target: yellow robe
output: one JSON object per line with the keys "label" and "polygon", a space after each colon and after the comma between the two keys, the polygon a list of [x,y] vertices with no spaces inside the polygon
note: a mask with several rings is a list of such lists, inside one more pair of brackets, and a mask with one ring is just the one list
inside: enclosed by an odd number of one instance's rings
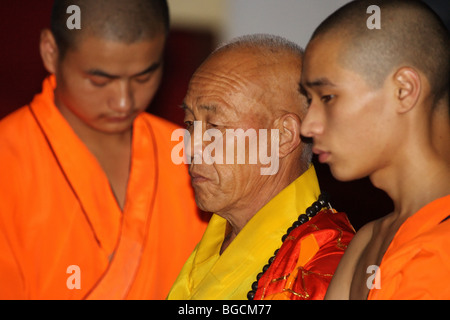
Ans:
{"label": "yellow robe", "polygon": [[224,252],[220,256],[219,251],[224,240],[227,223],[225,219],[217,215],[213,215],[202,239],[183,267],[169,294],[167,299],[215,299],[219,300],[238,299],[247,299],[247,293],[251,290],[251,286],[267,261],[282,244],[281,238],[292,224],[319,196],[320,190],[314,167],[312,165],[307,171],[267,203],[245,226]]}

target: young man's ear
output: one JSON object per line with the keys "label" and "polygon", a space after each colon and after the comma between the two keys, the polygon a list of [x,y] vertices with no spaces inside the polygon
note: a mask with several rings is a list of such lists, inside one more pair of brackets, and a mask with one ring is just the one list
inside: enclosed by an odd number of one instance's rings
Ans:
{"label": "young man's ear", "polygon": [[41,56],[44,66],[49,73],[54,74],[56,70],[58,59],[58,54],[59,54],[57,45],[54,37],[52,33],[49,29],[45,29],[41,32],[40,43],[40,52]]}
{"label": "young man's ear", "polygon": [[299,146],[301,142],[300,131],[301,125],[301,121],[297,115],[293,113],[288,113],[277,119],[277,129],[279,129],[279,157],[282,158],[289,154]]}
{"label": "young man's ear", "polygon": [[394,75],[394,83],[396,87],[396,96],[398,103],[398,107],[397,112],[401,113],[405,113],[411,110],[417,104],[422,88],[421,78],[418,72],[412,68],[406,67],[401,67]]}

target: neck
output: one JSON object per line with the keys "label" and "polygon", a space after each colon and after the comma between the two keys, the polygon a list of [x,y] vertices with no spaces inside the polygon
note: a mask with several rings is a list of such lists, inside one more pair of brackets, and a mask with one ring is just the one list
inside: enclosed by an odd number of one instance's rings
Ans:
{"label": "neck", "polygon": [[131,147],[132,133],[132,128],[127,129],[126,131],[115,133],[105,133],[101,132],[89,127],[84,130],[78,130],[74,128],[74,130],[78,136],[89,149],[93,152],[96,150],[101,150],[105,151],[114,149],[121,146],[126,147]]}
{"label": "neck", "polygon": [[111,133],[99,131],[89,126],[67,109],[63,108],[58,108],[63,116],[80,139],[88,148],[94,154],[102,150],[104,151],[113,149],[119,146],[131,146],[132,127],[129,128],[123,131]]}
{"label": "neck", "polygon": [[389,166],[372,174],[370,177],[372,183],[377,187],[385,191],[392,198],[394,205],[394,214],[400,219],[405,219],[411,216],[424,206],[433,201],[448,194],[450,187],[450,165],[430,148],[426,151],[423,149],[414,151],[415,147],[411,147],[410,151]]}

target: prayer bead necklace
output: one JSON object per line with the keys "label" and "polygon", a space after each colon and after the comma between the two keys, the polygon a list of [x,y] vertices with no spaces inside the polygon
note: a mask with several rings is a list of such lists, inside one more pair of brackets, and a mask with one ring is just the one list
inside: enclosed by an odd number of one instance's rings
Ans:
{"label": "prayer bead necklace", "polygon": [[[309,207],[305,210],[305,214],[301,214],[298,218],[298,220],[293,223],[292,226],[287,229],[286,234],[282,238],[282,244],[291,232],[298,227],[303,224],[307,222],[325,207],[329,207],[331,210],[331,206],[328,200],[328,196],[324,191],[319,197],[317,201],[316,201]],[[252,290],[248,292],[247,296],[248,300],[253,300],[255,296],[256,292],[258,288],[258,282],[259,280],[269,268],[275,259],[275,258],[279,250],[278,248],[274,253],[272,257],[269,259],[267,264],[263,267],[262,272],[259,273],[256,278],[256,281],[253,282],[251,286]]]}

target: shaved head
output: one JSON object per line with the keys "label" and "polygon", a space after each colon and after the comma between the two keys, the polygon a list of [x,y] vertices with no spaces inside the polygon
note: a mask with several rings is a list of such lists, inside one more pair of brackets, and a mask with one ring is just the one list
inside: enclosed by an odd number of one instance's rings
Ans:
{"label": "shaved head", "polygon": [[[58,47],[61,60],[68,49],[75,49],[84,36],[93,36],[109,40],[130,44],[141,40],[150,39],[162,33],[167,34],[169,29],[169,15],[168,6],[166,0],[55,0],[53,7],[51,18],[51,29]],[[81,29],[67,29],[66,22],[69,16],[66,10],[71,5],[76,5],[80,8],[81,14]]]}
{"label": "shaved head", "polygon": [[217,53],[225,50],[246,48],[250,48],[259,50],[260,54],[264,54],[264,51],[267,51],[266,55],[272,56],[276,56],[277,53],[282,51],[289,52],[301,59],[303,56],[304,51],[301,47],[294,43],[282,37],[274,35],[266,34],[252,34],[250,35],[246,35],[232,39],[231,41],[222,44],[211,54],[213,55]]}
{"label": "shaved head", "polygon": [[[397,68],[404,67],[411,67],[421,72],[427,77],[435,103],[448,96],[449,86],[450,58],[450,39],[449,32],[441,20],[427,5],[420,1],[408,0],[363,0],[351,2],[340,8],[326,19],[316,30],[311,38],[311,42],[317,39],[340,38],[344,44],[339,55],[339,63],[345,68],[356,72],[363,76],[367,83],[374,87],[380,87],[388,75]],[[370,5],[377,5],[381,11],[381,29],[368,29],[366,24],[369,16],[366,11]]]}
{"label": "shaved head", "polygon": [[[304,50],[296,44],[282,37],[269,34],[252,34],[235,38],[228,42],[222,44],[213,51],[207,60],[220,60],[220,56],[227,55],[231,52],[237,57],[241,54],[245,57],[255,57],[250,62],[240,59],[236,59],[236,69],[230,71],[244,72],[248,74],[255,72],[259,73],[264,72],[264,76],[255,78],[254,82],[260,84],[261,94],[266,97],[267,105],[271,112],[281,111],[296,112],[302,119],[307,109],[306,101],[302,104],[284,105],[280,103],[280,91],[287,95],[291,95],[295,96],[299,95],[298,90],[290,88],[281,87],[281,84],[291,83],[298,83],[301,75],[301,67]],[[293,82],[287,79],[295,79]]]}

